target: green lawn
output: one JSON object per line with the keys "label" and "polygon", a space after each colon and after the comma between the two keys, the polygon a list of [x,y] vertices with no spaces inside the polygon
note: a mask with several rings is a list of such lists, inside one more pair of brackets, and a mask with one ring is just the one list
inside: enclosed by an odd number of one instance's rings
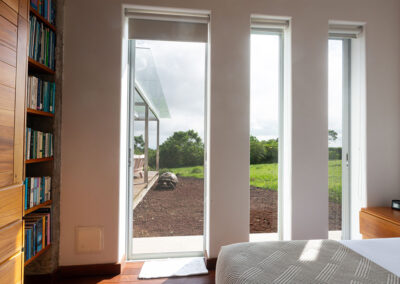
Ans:
{"label": "green lawn", "polygon": [[[277,164],[257,164],[253,165],[250,165],[250,185],[256,187],[277,190],[278,186],[278,169]],[[341,198],[341,160],[333,160],[329,162],[329,178],[328,182],[329,190],[329,195],[332,200],[339,201]],[[173,172],[179,176],[186,177],[203,178],[203,166],[195,166],[197,167],[192,167],[161,169],[160,172]]]}

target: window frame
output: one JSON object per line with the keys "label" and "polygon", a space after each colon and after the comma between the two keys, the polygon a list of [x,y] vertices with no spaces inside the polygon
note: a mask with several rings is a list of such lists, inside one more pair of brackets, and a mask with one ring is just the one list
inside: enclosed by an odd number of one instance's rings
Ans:
{"label": "window frame", "polygon": [[134,64],[135,56],[135,39],[128,39],[128,63],[129,67],[128,84],[128,118],[127,153],[129,153],[127,159],[127,203],[127,211],[126,252],[127,260],[151,259],[179,257],[203,257],[207,247],[208,231],[208,195],[208,156],[209,151],[208,134],[209,112],[209,90],[208,86],[209,82],[209,29],[210,15],[205,12],[191,14],[185,11],[170,12],[162,10],[158,11],[154,10],[150,10],[140,11],[141,15],[132,15],[136,9],[125,9],[125,16],[128,20],[136,17],[142,19],[178,22],[195,23],[207,24],[208,39],[205,43],[205,63],[204,120],[204,201],[203,236],[202,249],[198,251],[194,251],[158,253],[147,253],[139,254],[133,252],[133,186],[133,160],[134,146],[133,139],[129,138],[134,135],[134,130],[133,123],[130,121],[134,114],[134,95],[131,95],[135,87],[135,68]]}
{"label": "window frame", "polygon": [[350,151],[351,139],[351,67],[351,39],[355,37],[352,34],[346,35],[335,33],[330,33],[328,40],[337,40],[342,42],[342,174],[342,189],[341,212],[342,212],[341,223],[342,228],[341,233],[341,239],[346,240],[350,239],[351,225],[351,155]]}
{"label": "window frame", "polygon": [[[278,186],[278,207],[277,209],[278,213],[277,228],[278,240],[284,240],[284,213],[283,209],[285,205],[290,206],[284,199],[283,185],[284,177],[284,149],[285,133],[284,129],[285,111],[285,41],[285,33],[289,25],[287,20],[271,20],[267,18],[257,18],[253,21],[252,19],[250,34],[269,35],[279,36],[279,95],[278,102],[279,106],[278,123]],[[255,235],[258,233],[253,234],[249,233],[249,235]]]}

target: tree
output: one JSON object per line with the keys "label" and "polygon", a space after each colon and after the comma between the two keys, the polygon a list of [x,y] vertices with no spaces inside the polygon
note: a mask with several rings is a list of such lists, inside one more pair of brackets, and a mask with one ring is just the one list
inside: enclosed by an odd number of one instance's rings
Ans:
{"label": "tree", "polygon": [[328,130],[328,139],[331,143],[332,142],[336,141],[338,137],[338,133],[336,131],[332,130]]}
{"label": "tree", "polygon": [[267,141],[264,140],[260,141],[254,136],[250,136],[250,164],[271,163],[277,163],[278,161],[278,139],[271,139]]}
{"label": "tree", "polygon": [[189,130],[187,131],[182,131],[174,132],[160,147],[160,167],[174,168],[175,167],[184,167],[202,165],[204,164],[204,145],[199,135],[193,130]]}
{"label": "tree", "polygon": [[263,144],[254,136],[250,136],[250,164],[258,164],[263,162],[265,155],[265,150]]}
{"label": "tree", "polygon": [[277,163],[278,161],[278,139],[271,139],[267,141],[262,141],[264,148],[265,153],[264,156],[264,162],[267,163]]}
{"label": "tree", "polygon": [[134,136],[134,153],[137,154],[143,154],[144,152],[144,148],[145,144],[144,140],[143,135],[139,135],[141,136]]}

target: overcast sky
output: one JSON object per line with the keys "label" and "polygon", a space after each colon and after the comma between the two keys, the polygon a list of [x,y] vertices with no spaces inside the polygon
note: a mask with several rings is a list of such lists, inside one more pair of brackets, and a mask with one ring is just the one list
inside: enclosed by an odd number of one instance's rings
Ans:
{"label": "overcast sky", "polygon": [[[137,45],[151,48],[157,71],[171,115],[171,119],[162,119],[160,126],[160,145],[176,131],[184,131],[192,129],[199,133],[203,140],[204,134],[204,106],[205,84],[205,43],[172,42],[160,41],[137,41]],[[262,141],[278,137],[278,103],[279,81],[279,40],[277,36],[251,35],[251,95],[250,104],[251,108],[250,121],[250,133]],[[333,129],[339,133],[339,139],[334,143],[330,143],[330,146],[341,146],[341,93],[342,75],[341,70],[342,50],[341,41],[329,41],[329,129]],[[156,142],[156,124],[151,122],[149,130],[149,148],[155,148]],[[136,122],[135,129],[135,135],[143,134],[144,122]]]}
{"label": "overcast sky", "polygon": [[[164,41],[150,41],[137,41],[137,46],[147,47],[151,48],[156,67],[170,113],[171,118],[167,119],[162,119],[160,123],[160,145],[176,131],[184,131],[194,129],[204,140],[204,110],[205,88],[205,43],[170,42]],[[149,144],[150,148],[155,148],[156,142],[156,123],[152,122],[149,128]],[[135,127],[136,132],[135,135],[143,134],[144,122],[138,122]]]}
{"label": "overcast sky", "polygon": [[342,41],[338,40],[329,40],[329,67],[328,90],[329,94],[328,99],[328,129],[335,130],[338,134],[338,139],[334,142],[329,143],[330,146],[338,147],[342,147]]}

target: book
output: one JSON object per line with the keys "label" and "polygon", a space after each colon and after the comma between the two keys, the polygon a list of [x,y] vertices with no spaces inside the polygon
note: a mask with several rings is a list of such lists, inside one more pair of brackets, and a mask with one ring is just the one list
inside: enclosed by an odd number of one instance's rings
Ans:
{"label": "book", "polygon": [[26,210],[41,204],[51,199],[51,176],[44,176],[42,177],[26,177],[24,182],[25,186],[25,210]]}
{"label": "book", "polygon": [[53,70],[55,69],[55,44],[56,44],[54,31],[49,28],[40,21],[35,15],[31,14],[30,17],[29,51],[29,57]]}
{"label": "book", "polygon": [[26,146],[25,156],[26,160],[33,159],[47,158],[53,156],[53,133],[46,133],[28,128],[27,127],[25,140]]}
{"label": "book", "polygon": [[55,2],[52,0],[30,0],[30,4],[31,8],[35,10],[44,18],[50,23],[53,24],[55,23]]}
{"label": "book", "polygon": [[53,113],[54,113],[55,109],[55,82],[51,82],[43,80],[34,76],[29,76],[27,86],[27,98],[26,100],[27,104],[27,108]]}
{"label": "book", "polygon": [[50,211],[50,207],[44,207],[24,217],[25,223],[25,261],[27,261],[49,245],[51,244],[51,238],[50,231],[51,233]]}

